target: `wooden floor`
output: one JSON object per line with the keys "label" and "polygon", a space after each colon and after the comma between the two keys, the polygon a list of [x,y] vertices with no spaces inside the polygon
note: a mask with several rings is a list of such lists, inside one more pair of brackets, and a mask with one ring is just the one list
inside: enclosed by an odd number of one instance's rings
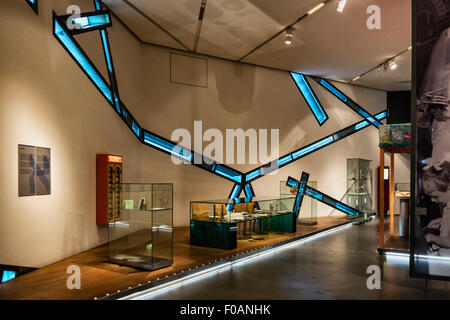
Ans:
{"label": "wooden floor", "polygon": [[[73,256],[0,285],[0,300],[13,299],[89,299],[100,298],[132,287],[178,273],[183,271],[250,250],[266,246],[280,241],[299,237],[348,222],[347,217],[319,217],[317,226],[306,226],[298,225],[296,234],[283,234],[271,239],[259,241],[238,241],[238,248],[233,250],[223,250],[193,246],[189,246],[189,227],[182,227],[174,228],[174,243],[173,252],[174,264],[166,268],[149,272],[128,267],[116,265],[108,262],[108,245],[104,245]],[[66,272],[68,265],[76,265],[80,267],[81,273],[81,290],[71,290],[67,289],[66,281],[69,276]]]}

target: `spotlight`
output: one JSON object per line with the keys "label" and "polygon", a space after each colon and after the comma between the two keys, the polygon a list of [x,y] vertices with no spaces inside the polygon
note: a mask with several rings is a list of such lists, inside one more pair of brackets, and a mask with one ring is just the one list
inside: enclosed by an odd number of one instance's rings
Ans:
{"label": "spotlight", "polygon": [[392,70],[393,70],[397,69],[398,65],[394,59],[390,60],[388,63],[388,67]]}
{"label": "spotlight", "polygon": [[288,28],[287,30],[286,28],[285,37],[285,44],[287,45],[291,45],[293,41],[293,33],[292,35],[293,31],[292,28]]}
{"label": "spotlight", "polygon": [[341,13],[343,12],[346,4],[347,0],[338,0],[337,6],[336,10]]}

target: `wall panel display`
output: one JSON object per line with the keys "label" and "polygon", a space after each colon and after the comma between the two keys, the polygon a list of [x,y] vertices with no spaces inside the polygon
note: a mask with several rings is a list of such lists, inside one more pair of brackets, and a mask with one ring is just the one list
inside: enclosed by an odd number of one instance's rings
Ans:
{"label": "wall panel display", "polygon": [[412,204],[411,235],[411,260],[410,267],[412,276],[450,280],[450,142],[450,8],[450,1],[415,0],[413,12],[415,18],[413,43],[418,44],[414,47],[413,56],[414,80],[413,98],[416,103],[413,108],[412,116],[413,122],[414,144],[413,161],[415,169],[412,173],[412,195],[413,199]]}
{"label": "wall panel display", "polygon": [[49,148],[38,147],[25,145],[19,145],[18,150],[18,185],[19,197],[39,195],[47,195],[51,194],[51,174],[50,166],[51,156]]}

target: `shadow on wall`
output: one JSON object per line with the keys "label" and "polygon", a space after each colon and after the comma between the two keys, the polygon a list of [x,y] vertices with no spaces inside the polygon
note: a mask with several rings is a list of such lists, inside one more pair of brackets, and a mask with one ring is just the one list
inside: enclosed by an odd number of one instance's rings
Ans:
{"label": "shadow on wall", "polygon": [[215,67],[215,78],[219,101],[223,109],[233,114],[241,114],[249,111],[252,107],[255,88],[255,67],[235,63],[231,69],[228,64],[217,63]]}

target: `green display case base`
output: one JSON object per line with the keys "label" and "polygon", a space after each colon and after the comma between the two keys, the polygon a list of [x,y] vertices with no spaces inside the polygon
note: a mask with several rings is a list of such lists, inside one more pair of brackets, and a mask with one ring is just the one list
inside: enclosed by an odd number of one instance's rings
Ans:
{"label": "green display case base", "polygon": [[[234,223],[223,223],[211,221],[206,221],[190,220],[190,245],[207,247],[228,250],[237,249],[238,231],[238,222]],[[280,233],[292,233],[296,232],[296,224],[293,220],[293,213],[284,214],[276,216],[272,216],[263,220],[261,231],[264,233],[260,235],[263,239],[265,234],[269,235],[269,232]],[[254,237],[248,237],[249,239]]]}
{"label": "green display case base", "polygon": [[190,243],[191,245],[215,248],[229,250],[237,248],[237,223],[219,223],[215,222],[201,221],[191,220],[190,225]]}

